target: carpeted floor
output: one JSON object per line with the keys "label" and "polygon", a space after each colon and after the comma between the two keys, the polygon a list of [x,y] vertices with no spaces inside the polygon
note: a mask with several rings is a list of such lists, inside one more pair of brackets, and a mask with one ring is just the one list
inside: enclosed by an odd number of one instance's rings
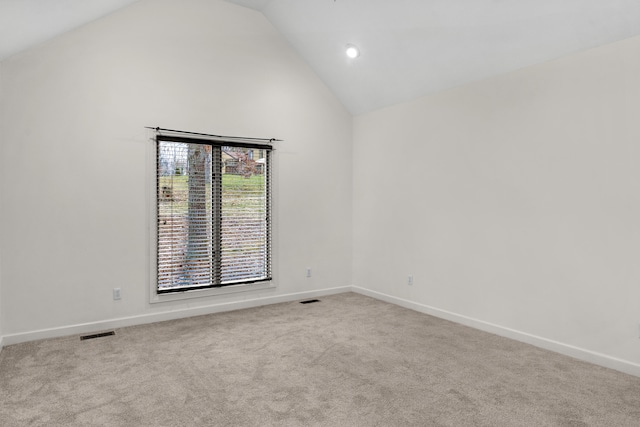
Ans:
{"label": "carpeted floor", "polygon": [[640,379],[359,295],[348,293],[320,298],[315,304],[288,303],[116,330],[116,336],[80,341],[78,336],[7,346],[0,355],[0,424],[4,426],[272,426],[640,426]]}

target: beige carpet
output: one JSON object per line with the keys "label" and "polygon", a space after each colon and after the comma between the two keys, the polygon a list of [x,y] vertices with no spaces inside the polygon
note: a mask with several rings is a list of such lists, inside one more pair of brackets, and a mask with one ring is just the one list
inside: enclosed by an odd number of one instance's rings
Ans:
{"label": "beige carpet", "polygon": [[78,336],[9,346],[0,354],[0,423],[3,427],[87,425],[112,426],[487,426],[640,426],[640,378],[609,370],[352,293],[324,297],[315,304],[289,303],[116,330],[116,336],[80,341]]}

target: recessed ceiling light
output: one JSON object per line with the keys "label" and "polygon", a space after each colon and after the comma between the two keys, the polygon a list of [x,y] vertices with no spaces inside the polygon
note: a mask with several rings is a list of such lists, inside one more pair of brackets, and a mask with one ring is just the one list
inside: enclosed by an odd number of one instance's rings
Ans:
{"label": "recessed ceiling light", "polygon": [[346,47],[346,53],[348,57],[353,58],[357,58],[360,54],[360,53],[359,49],[355,46],[351,44],[348,44]]}

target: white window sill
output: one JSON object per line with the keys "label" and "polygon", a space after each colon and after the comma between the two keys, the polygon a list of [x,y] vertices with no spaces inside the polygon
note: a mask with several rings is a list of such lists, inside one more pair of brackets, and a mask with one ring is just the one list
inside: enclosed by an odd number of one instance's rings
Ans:
{"label": "white window sill", "polygon": [[181,292],[157,294],[155,288],[151,290],[150,301],[151,304],[158,303],[198,298],[222,295],[251,291],[262,290],[276,287],[273,281],[266,282],[232,285],[216,288],[211,288],[185,291]]}

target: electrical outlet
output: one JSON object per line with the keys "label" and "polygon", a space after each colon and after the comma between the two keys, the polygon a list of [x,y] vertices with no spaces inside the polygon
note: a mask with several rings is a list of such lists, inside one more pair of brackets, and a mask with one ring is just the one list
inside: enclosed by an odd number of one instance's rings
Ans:
{"label": "electrical outlet", "polygon": [[114,288],[113,291],[113,300],[120,300],[121,298],[121,288]]}
{"label": "electrical outlet", "polygon": [[306,268],[306,277],[308,278],[312,276],[312,273],[311,268]]}
{"label": "electrical outlet", "polygon": [[414,282],[414,278],[413,275],[408,275],[407,282],[407,284],[411,286],[411,284],[412,286]]}

